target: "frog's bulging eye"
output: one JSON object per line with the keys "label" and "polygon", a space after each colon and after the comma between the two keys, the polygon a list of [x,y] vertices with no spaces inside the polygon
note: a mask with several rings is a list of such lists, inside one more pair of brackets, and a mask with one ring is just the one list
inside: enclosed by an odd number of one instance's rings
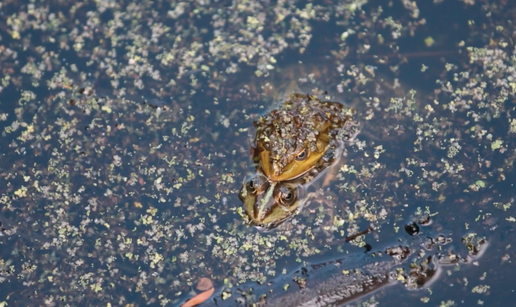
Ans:
{"label": "frog's bulging eye", "polygon": [[293,188],[286,186],[282,186],[279,190],[279,195],[278,199],[282,206],[290,206],[295,202],[296,198],[296,192],[295,188]]}
{"label": "frog's bulging eye", "polygon": [[291,192],[286,193],[284,196],[283,194],[283,198],[287,201],[290,201],[293,197],[293,193]]}
{"label": "frog's bulging eye", "polygon": [[302,161],[306,159],[308,155],[308,151],[305,147],[299,154],[298,153],[295,159],[299,161]]}
{"label": "frog's bulging eye", "polygon": [[247,191],[252,194],[255,194],[259,188],[261,184],[259,177],[254,177],[247,181],[246,186]]}
{"label": "frog's bulging eye", "polygon": [[255,189],[255,185],[254,180],[251,180],[247,182],[247,186],[248,190],[253,190]]}

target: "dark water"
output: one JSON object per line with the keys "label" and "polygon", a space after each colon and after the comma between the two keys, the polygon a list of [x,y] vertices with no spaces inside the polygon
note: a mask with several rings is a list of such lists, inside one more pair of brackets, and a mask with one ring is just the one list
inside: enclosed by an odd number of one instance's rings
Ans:
{"label": "dark water", "polygon": [[[345,3],[243,3],[103,2],[65,3],[51,1],[34,4],[3,3],[0,12],[0,77],[0,149],[0,306],[179,305],[192,296],[198,277],[209,276],[215,283],[215,296],[203,305],[233,306],[244,290],[255,300],[266,293],[270,306],[309,301],[309,297],[353,289],[359,293],[341,301],[352,305],[407,306],[506,305],[514,300],[514,246],[516,128],[512,17],[515,9],[504,2],[467,4],[460,1],[417,3],[418,8],[395,3],[368,3],[361,7]],[[364,127],[356,142],[347,148],[346,166],[325,190],[334,200],[333,218],[315,200],[285,227],[265,234],[245,224],[238,192],[245,177],[253,169],[249,154],[252,121],[271,108],[275,99],[262,88],[267,82],[278,85],[313,73],[314,85],[327,90],[336,100],[354,106]],[[430,255],[435,261],[431,269],[417,272],[430,275],[421,290],[410,289],[401,279]],[[432,223],[420,226],[418,235],[408,235],[404,226],[427,215]],[[404,261],[397,261],[385,251],[402,245],[410,252]],[[486,239],[480,252],[471,250],[464,238]],[[349,242],[344,239],[371,227],[374,231]],[[293,278],[307,278],[307,290],[301,291]],[[442,237],[449,241],[429,247],[428,240]],[[445,265],[451,255],[468,260]],[[341,221],[329,230],[324,228],[331,221]],[[351,272],[350,278],[339,278],[344,270]],[[375,278],[374,287],[363,286]]]}

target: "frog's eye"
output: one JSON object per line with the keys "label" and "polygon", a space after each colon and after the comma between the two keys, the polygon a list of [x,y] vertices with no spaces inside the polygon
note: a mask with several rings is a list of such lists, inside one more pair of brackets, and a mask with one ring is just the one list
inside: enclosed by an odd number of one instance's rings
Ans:
{"label": "frog's eye", "polygon": [[286,192],[283,196],[283,199],[286,201],[291,201],[293,198],[293,193],[290,191]]}
{"label": "frog's eye", "polygon": [[305,147],[300,153],[298,153],[295,159],[299,161],[302,161],[306,159],[308,155],[308,151]]}
{"label": "frog's eye", "polygon": [[295,189],[287,186],[281,186],[279,190],[278,196],[279,202],[280,202],[282,206],[290,206],[295,202],[296,198],[296,193]]}
{"label": "frog's eye", "polygon": [[256,193],[259,188],[261,184],[259,177],[254,177],[252,178],[246,182],[246,188],[249,193],[254,194]]}

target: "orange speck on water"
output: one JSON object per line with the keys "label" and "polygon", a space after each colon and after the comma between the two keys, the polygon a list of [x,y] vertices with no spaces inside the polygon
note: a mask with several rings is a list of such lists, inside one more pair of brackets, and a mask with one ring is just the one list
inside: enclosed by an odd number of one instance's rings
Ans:
{"label": "orange speck on water", "polygon": [[180,306],[183,307],[191,307],[196,306],[202,303],[210,298],[214,292],[215,289],[212,286],[212,288],[197,295]]}

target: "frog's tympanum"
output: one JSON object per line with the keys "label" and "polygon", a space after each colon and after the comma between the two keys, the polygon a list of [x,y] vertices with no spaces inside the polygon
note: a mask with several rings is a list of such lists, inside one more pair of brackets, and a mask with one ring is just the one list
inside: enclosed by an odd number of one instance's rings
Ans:
{"label": "frog's tympanum", "polygon": [[301,211],[308,198],[307,189],[326,172],[329,167],[335,165],[342,155],[345,141],[351,139],[357,134],[359,125],[353,120],[353,109],[336,102],[324,101],[310,95],[293,93],[289,95],[280,107],[261,117],[255,123],[257,128],[254,146],[252,150],[256,171],[250,179],[245,182],[240,192],[240,196],[250,223],[260,228],[269,230],[278,226]]}

